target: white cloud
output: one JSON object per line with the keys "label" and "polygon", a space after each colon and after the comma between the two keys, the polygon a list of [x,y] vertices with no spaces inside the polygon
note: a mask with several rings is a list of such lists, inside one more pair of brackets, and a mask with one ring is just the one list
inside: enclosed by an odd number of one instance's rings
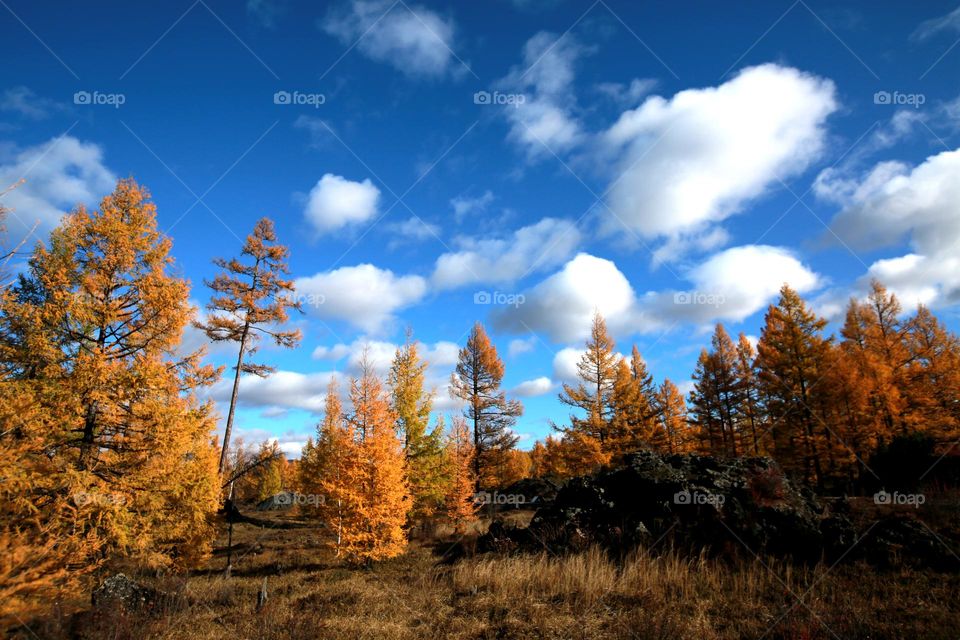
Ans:
{"label": "white cloud", "polygon": [[876,248],[900,244],[906,238],[912,250],[907,254],[874,262],[859,283],[862,289],[870,278],[878,278],[898,296],[908,309],[919,302],[926,304],[950,304],[960,301],[960,256],[957,249],[960,244],[960,149],[933,155],[914,168],[899,162],[881,162],[859,179],[845,179],[841,187],[829,182],[823,189],[846,205],[833,220],[832,229],[844,242],[855,248]]}
{"label": "white cloud", "polygon": [[321,318],[342,320],[369,332],[379,332],[392,322],[397,311],[420,301],[427,292],[426,282],[422,277],[413,275],[398,276],[389,270],[380,269],[369,263],[355,266],[344,267],[295,280],[297,296],[304,303],[304,308]]}
{"label": "white cloud", "polygon": [[450,203],[453,208],[455,220],[459,223],[468,216],[474,214],[480,214],[484,213],[489,205],[494,199],[493,193],[488,190],[478,197],[458,196],[450,200]]}
{"label": "white cloud", "polygon": [[356,45],[357,49],[372,60],[385,63],[410,76],[438,77],[447,73],[456,62],[452,52],[455,28],[453,22],[422,6],[402,3],[398,5],[388,0],[353,0],[340,10],[331,13],[321,26],[325,32],[335,37],[345,45]]}
{"label": "white cloud", "polygon": [[365,222],[371,219],[377,214],[380,191],[368,178],[361,182],[356,182],[328,173],[323,176],[309,193],[304,214],[308,221],[321,233],[337,230],[346,226]]}
{"label": "white cloud", "polygon": [[537,340],[536,336],[532,336],[524,339],[515,339],[511,340],[508,346],[508,357],[513,358],[522,354],[532,352],[535,348]]}
{"label": "white cloud", "polygon": [[534,397],[546,395],[555,389],[556,385],[547,377],[539,377],[534,379],[522,382],[515,387],[510,392],[511,395],[519,397]]}
{"label": "white cloud", "polygon": [[944,31],[960,31],[960,7],[948,14],[922,22],[918,27],[911,35],[911,39],[918,41],[925,40]]}
{"label": "white cloud", "polygon": [[391,246],[396,246],[400,244],[402,240],[417,241],[440,238],[441,229],[438,225],[427,222],[421,218],[412,215],[410,218],[401,222],[388,225],[388,230],[392,232],[397,237],[391,240]]}
{"label": "white cloud", "polygon": [[561,382],[572,383],[577,381],[579,377],[577,366],[585,351],[581,348],[566,347],[555,354],[553,361],[553,378]]}
{"label": "white cloud", "polygon": [[525,300],[522,305],[500,309],[493,316],[494,324],[499,328],[520,333],[545,332],[557,342],[573,342],[582,340],[588,335],[594,311],[599,311],[611,325],[624,320],[636,303],[634,291],[627,279],[617,268],[613,262],[581,252],[559,271],[544,280],[525,293]]}
{"label": "white cloud", "polygon": [[81,141],[69,135],[45,143],[3,154],[0,160],[0,189],[16,183],[23,178],[25,182],[3,196],[3,204],[15,211],[6,222],[11,237],[20,238],[38,219],[45,230],[59,223],[61,216],[79,203],[95,206],[100,198],[113,190],[117,180],[113,173],[104,165],[102,148],[95,144]]}
{"label": "white cloud", "polygon": [[52,100],[39,96],[30,88],[23,86],[17,86],[6,90],[0,98],[0,110],[15,112],[29,119],[38,120],[46,118],[54,111],[65,111],[65,106]]}
{"label": "white cloud", "polygon": [[[241,375],[238,395],[240,406],[251,407],[276,407],[298,409],[319,413],[323,411],[325,396],[330,380],[338,375],[334,372],[322,372],[306,374],[287,370],[279,370],[264,379],[253,375]],[[233,379],[229,376],[223,378],[209,390],[209,396],[216,401],[226,403],[230,401]]]}
{"label": "white cloud", "polygon": [[802,293],[816,289],[821,279],[786,249],[762,245],[745,245],[718,252],[685,273],[692,286],[688,289],[647,292],[639,297],[626,277],[612,261],[580,253],[560,270],[526,292],[524,304],[500,309],[493,314],[494,323],[498,328],[519,333],[533,331],[544,332],[557,342],[579,342],[589,334],[592,316],[595,310],[601,312],[613,334],[667,330],[679,323],[703,325],[721,320],[740,321],[762,309],[775,298],[784,282]]}
{"label": "white cloud", "polygon": [[539,32],[529,39],[524,47],[523,64],[512,69],[509,75],[500,83],[506,92],[524,95],[522,102],[505,105],[504,112],[511,124],[510,138],[523,147],[530,158],[563,152],[578,144],[583,138],[582,126],[572,113],[576,100],[573,91],[574,67],[577,60],[585,51],[570,34],[560,37],[550,32]]}
{"label": "white cloud", "polygon": [[[786,67],[770,64],[745,69],[721,86],[681,91],[669,99],[653,95],[635,109],[627,111],[601,136],[605,152],[620,156],[615,174],[620,177],[611,185],[608,206],[619,219],[646,238],[686,236],[701,233],[711,225],[741,211],[745,204],[761,195],[772,185],[804,170],[823,151],[826,117],[838,108],[833,82]],[[611,216],[606,223],[607,232],[621,231],[621,223]]]}
{"label": "white cloud", "polygon": [[603,95],[607,96],[619,106],[624,107],[633,107],[644,97],[653,91],[658,84],[658,80],[650,78],[642,79],[634,78],[628,85],[620,83],[607,82],[598,84],[596,88]]}
{"label": "white cloud", "polygon": [[566,260],[580,242],[581,234],[574,224],[568,221],[545,217],[537,223],[519,229],[509,238],[487,239],[460,238],[461,251],[443,254],[437,259],[432,281],[438,288],[447,289],[478,283],[503,284],[511,283],[529,273],[554,267]]}

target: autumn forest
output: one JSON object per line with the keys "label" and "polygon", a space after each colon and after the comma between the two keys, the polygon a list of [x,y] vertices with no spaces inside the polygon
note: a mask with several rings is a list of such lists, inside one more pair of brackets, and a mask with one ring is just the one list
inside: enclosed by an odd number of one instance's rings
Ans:
{"label": "autumn forest", "polygon": [[[322,417],[298,460],[288,460],[270,441],[256,446],[231,441],[240,374],[271,376],[272,366],[257,356],[261,342],[296,350],[301,336],[286,325],[299,306],[286,266],[288,252],[267,217],[258,222],[235,257],[215,260],[221,274],[206,284],[208,313],[201,324],[187,299],[201,288],[178,277],[171,239],[158,232],[155,207],[144,187],[126,179],[93,210],[77,206],[49,236],[30,250],[28,266],[0,293],[0,359],[4,381],[0,391],[0,447],[5,464],[0,537],[5,551],[0,569],[0,615],[9,625],[87,588],[111,565],[175,575],[204,565],[231,519],[223,515],[286,491],[301,497],[300,516],[325,525],[324,547],[347,566],[370,566],[407,553],[413,531],[445,525],[461,538],[486,514],[475,496],[541,478],[557,483],[615,468],[637,451],[730,459],[769,457],[794,481],[822,495],[865,495],[883,485],[877,460],[907,443],[925,443],[933,456],[945,456],[960,434],[960,343],[925,306],[906,312],[879,281],[864,300],[850,299],[839,335],[827,335],[827,324],[786,284],[768,310],[757,344],[718,325],[699,355],[688,398],[667,378],[658,383],[636,347],[622,356],[598,313],[578,369],[580,383],[564,385],[559,397],[571,414],[556,417],[553,435],[522,451],[512,428],[524,407],[501,388],[505,364],[481,323],[477,322],[460,350],[450,389],[465,409],[449,416],[433,410],[433,395],[424,385],[425,364],[412,328],[383,380],[366,361],[345,385],[330,384]],[[226,370],[204,364],[204,353],[182,353],[181,335],[194,322],[213,341],[230,343],[236,365]],[[202,400],[202,391],[222,375],[233,381],[233,393],[221,432],[213,403]]]}

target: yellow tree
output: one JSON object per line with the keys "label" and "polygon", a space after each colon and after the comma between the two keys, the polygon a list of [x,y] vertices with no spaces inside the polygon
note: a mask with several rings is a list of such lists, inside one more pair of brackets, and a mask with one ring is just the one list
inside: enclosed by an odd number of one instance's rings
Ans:
{"label": "yellow tree", "polygon": [[518,438],[510,430],[524,410],[519,401],[507,399],[500,387],[504,373],[504,366],[482,325],[478,321],[473,328],[465,346],[460,351],[456,368],[451,378],[450,392],[452,397],[464,400],[466,404],[464,416],[472,422],[474,445],[474,470],[478,489],[496,484],[496,473],[507,451],[514,448]]}
{"label": "yellow tree", "polygon": [[325,523],[333,536],[332,543],[337,555],[341,554],[344,523],[359,525],[356,513],[356,501],[357,489],[352,483],[361,466],[360,451],[351,423],[345,419],[336,381],[333,377],[329,384],[326,396],[324,418],[318,426],[316,443],[309,441],[305,447],[299,468],[299,483],[303,493],[311,495],[314,499],[308,502],[308,508]]}
{"label": "yellow tree", "polygon": [[396,418],[381,380],[376,377],[366,349],[361,359],[359,376],[352,380],[350,397],[354,410],[349,419],[359,448],[356,464],[345,473],[348,487],[353,486],[353,499],[349,501],[354,508],[345,520],[341,544],[350,559],[359,562],[369,562],[393,557],[402,553],[407,544],[405,526],[412,503],[406,473],[404,452],[395,431]]}
{"label": "yellow tree", "polygon": [[[212,405],[198,402],[196,390],[215,381],[217,371],[199,365],[201,354],[177,355],[182,333],[192,314],[186,282],[171,276],[170,241],[157,230],[155,207],[144,189],[131,180],[123,180],[94,212],[79,206],[52,232],[49,247],[38,245],[17,285],[0,299],[0,370],[7,390],[1,401],[8,413],[27,399],[33,409],[29,426],[21,422],[0,431],[0,444],[11,457],[4,458],[23,481],[37,481],[33,487],[21,486],[31,514],[15,524],[3,524],[8,535],[46,539],[45,532],[69,531],[54,556],[70,553],[71,540],[86,539],[86,563],[93,564],[105,555],[127,555],[148,566],[180,566],[192,563],[208,551],[219,489],[212,435],[214,420]],[[86,564],[75,556],[73,566]]]}
{"label": "yellow tree", "polygon": [[960,370],[960,340],[946,329],[927,307],[921,305],[910,322],[906,345],[910,354],[910,363],[906,370],[908,403],[907,412],[910,422],[918,430],[928,434],[944,447],[952,446],[960,434]]}
{"label": "yellow tree", "polygon": [[586,349],[577,366],[581,382],[575,387],[565,383],[559,397],[561,402],[582,411],[586,416],[570,415],[570,427],[560,429],[566,431],[577,431],[597,441],[602,449],[606,449],[610,429],[611,401],[616,374],[618,357],[614,351],[615,345],[607,330],[603,317],[597,311],[593,317],[590,337],[586,343]]}
{"label": "yellow tree", "polygon": [[740,333],[736,347],[736,358],[734,364],[734,373],[736,380],[738,401],[737,420],[742,442],[741,453],[751,453],[755,455],[765,455],[769,448],[766,442],[766,422],[760,402],[760,391],[755,365],[756,351],[744,333]]}
{"label": "yellow tree", "polygon": [[715,455],[734,457],[738,455],[738,415],[740,411],[741,388],[738,382],[736,366],[738,359],[736,348],[722,324],[717,324],[711,340],[711,351],[702,350],[693,376],[694,388],[691,394],[691,404],[697,421],[707,439],[709,451]]}
{"label": "yellow tree", "polygon": [[666,378],[657,391],[656,401],[658,408],[658,425],[652,443],[655,449],[663,453],[690,453],[696,450],[698,438],[688,419],[687,405],[682,394],[677,386]]}
{"label": "yellow tree", "polygon": [[444,502],[445,514],[454,524],[457,533],[463,533],[469,523],[476,519],[477,504],[474,499],[474,492],[476,483],[473,466],[474,449],[469,427],[462,417],[458,416],[453,419],[450,430],[446,437],[446,459],[448,467],[448,481]]}
{"label": "yellow tree", "polygon": [[397,349],[388,378],[392,400],[392,407],[396,416],[396,428],[402,439],[413,501],[412,518],[430,517],[438,509],[444,498],[443,426],[439,422],[432,431],[427,431],[433,402],[433,393],[425,390],[425,372],[428,364],[419,357],[418,345],[408,330],[405,343]]}
{"label": "yellow tree", "polygon": [[763,400],[771,416],[771,430],[775,457],[785,469],[799,474],[806,480],[822,486],[836,443],[823,417],[829,396],[825,378],[829,369],[832,341],[822,335],[826,320],[815,315],[793,289],[785,284],[781,289],[778,304],[769,306],[758,345],[757,367]]}
{"label": "yellow tree", "polygon": [[656,393],[652,378],[638,349],[634,345],[629,363],[623,359],[617,363],[611,399],[610,435],[607,449],[615,458],[649,445],[655,429],[657,416]]}
{"label": "yellow tree", "polygon": [[273,222],[268,218],[263,218],[257,222],[252,234],[247,237],[239,258],[227,260],[219,258],[213,262],[223,270],[207,286],[215,293],[206,307],[210,313],[205,322],[194,323],[214,342],[228,341],[239,343],[230,401],[220,456],[219,469],[222,474],[227,457],[238,395],[240,378],[243,372],[264,378],[274,371],[273,367],[249,362],[245,359],[256,352],[260,337],[266,336],[279,346],[294,348],[301,340],[300,330],[284,331],[277,328],[288,320],[287,310],[291,308],[299,309],[299,305],[290,295],[294,289],[292,281],[283,278],[289,272],[286,262],[289,252],[285,246],[278,244]]}

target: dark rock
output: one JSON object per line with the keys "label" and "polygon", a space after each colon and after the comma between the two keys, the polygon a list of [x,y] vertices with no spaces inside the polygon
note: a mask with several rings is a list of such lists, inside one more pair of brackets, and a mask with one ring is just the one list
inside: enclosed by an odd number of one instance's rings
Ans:
{"label": "dark rock", "polygon": [[515,501],[517,508],[539,508],[554,501],[562,483],[544,478],[525,478],[499,490],[498,493],[513,496],[523,496],[522,502]]}
{"label": "dark rock", "polygon": [[950,545],[956,546],[952,540],[938,534],[915,518],[901,515],[893,515],[879,520],[865,532],[855,551],[858,557],[862,557],[872,564],[882,567],[892,567],[904,564],[919,568],[929,568],[941,571],[960,571],[960,560]]}
{"label": "dark rock", "polygon": [[92,603],[95,609],[111,611],[145,612],[155,612],[166,599],[164,593],[151,587],[140,584],[130,579],[124,574],[120,573],[105,579],[92,593]]}

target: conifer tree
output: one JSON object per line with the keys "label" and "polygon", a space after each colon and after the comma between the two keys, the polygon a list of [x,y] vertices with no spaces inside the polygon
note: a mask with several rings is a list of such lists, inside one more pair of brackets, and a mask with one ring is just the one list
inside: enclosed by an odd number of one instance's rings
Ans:
{"label": "conifer tree", "polygon": [[0,373],[4,382],[0,402],[0,415],[17,418],[0,428],[0,450],[11,473],[3,484],[0,533],[14,548],[40,548],[57,538],[49,556],[41,556],[24,575],[10,578],[13,584],[29,584],[50,568],[52,581],[63,579],[63,568],[93,568],[106,556],[129,556],[145,566],[172,567],[193,564],[209,550],[219,489],[212,435],[214,424],[213,405],[198,402],[197,389],[214,382],[217,371],[200,365],[201,353],[178,355],[181,334],[191,315],[187,283],[171,275],[170,241],[157,230],[155,207],[143,187],[124,179],[94,212],[78,206],[52,233],[49,246],[38,244],[18,284],[0,295]]}
{"label": "conifer tree", "polygon": [[793,289],[784,284],[777,305],[768,308],[758,347],[757,363],[761,390],[771,418],[771,431],[775,457],[786,469],[796,472],[809,482],[822,486],[825,478],[824,455],[830,456],[835,442],[822,416],[828,395],[824,379],[828,369],[832,341],[821,334],[827,321],[815,315]]}
{"label": "conifer tree", "polygon": [[453,419],[450,430],[446,437],[446,457],[449,481],[447,485],[444,502],[445,515],[454,523],[456,533],[463,533],[467,525],[476,519],[477,505],[474,498],[476,483],[473,464],[474,450],[469,426],[462,417],[458,416]]}
{"label": "conifer tree", "polygon": [[656,425],[657,416],[656,393],[652,378],[638,349],[634,345],[629,363],[622,359],[617,364],[611,399],[610,437],[606,449],[614,458],[640,448],[650,446]]}
{"label": "conifer tree", "polygon": [[737,355],[735,346],[721,323],[717,324],[711,340],[711,351],[702,350],[693,378],[695,384],[691,396],[691,401],[697,421],[703,427],[710,451],[715,455],[730,456],[738,456],[738,414],[740,410],[741,392],[736,370]]}
{"label": "conifer tree", "polygon": [[247,373],[265,378],[276,369],[272,367],[247,361],[247,357],[254,354],[261,336],[266,336],[279,346],[293,348],[299,344],[301,336],[300,330],[286,331],[277,328],[288,320],[287,310],[293,308],[299,309],[299,305],[290,295],[294,290],[292,281],[283,278],[289,272],[286,262],[289,252],[285,246],[278,244],[273,222],[268,218],[263,218],[257,222],[252,234],[247,237],[239,258],[227,260],[219,258],[213,262],[223,270],[207,285],[215,293],[206,307],[211,313],[204,322],[194,323],[214,342],[228,341],[238,343],[238,353],[220,457],[219,468],[222,474],[227,457],[238,395],[241,373]]}
{"label": "conifer tree", "polygon": [[597,441],[602,449],[605,449],[609,435],[612,410],[611,401],[616,374],[618,357],[614,350],[615,346],[613,339],[608,334],[605,321],[598,311],[594,313],[590,337],[586,343],[586,350],[577,366],[581,382],[575,387],[565,383],[559,397],[561,402],[584,412],[585,417],[570,415],[571,426],[560,430],[578,431]]}
{"label": "conifer tree", "polygon": [[654,448],[660,452],[672,454],[679,453],[691,453],[696,449],[697,439],[694,431],[689,422],[686,402],[678,387],[668,379],[665,379],[657,391],[656,400],[658,409],[657,428],[651,442]]}
{"label": "conifer tree", "polygon": [[524,410],[519,401],[506,398],[505,392],[500,389],[505,367],[479,321],[473,328],[465,346],[460,350],[457,366],[451,378],[450,394],[466,402],[464,415],[472,424],[474,443],[474,469],[478,491],[485,486],[490,486],[496,482],[496,473],[507,451],[514,448],[518,439],[510,430]]}
{"label": "conifer tree", "polygon": [[412,518],[430,517],[440,506],[444,497],[444,464],[443,425],[438,423],[432,431],[427,431],[433,402],[433,393],[425,390],[424,382],[427,363],[420,359],[417,342],[413,341],[411,334],[408,330],[406,341],[396,352],[389,375],[393,409],[397,419],[396,426],[403,443],[413,502]]}
{"label": "conifer tree", "polygon": [[353,487],[353,496],[347,501],[352,507],[345,516],[341,541],[348,558],[357,562],[368,562],[390,558],[400,554],[407,545],[405,527],[411,503],[403,450],[395,431],[396,417],[391,408],[388,394],[375,374],[366,349],[361,359],[359,375],[352,380],[350,396],[353,412],[349,418],[359,450],[355,463],[345,474],[345,488]]}
{"label": "conifer tree", "polygon": [[754,364],[756,352],[753,346],[744,333],[740,333],[736,347],[736,359],[734,363],[734,373],[736,380],[738,404],[737,414],[738,418],[738,428],[741,438],[741,454],[763,455],[769,450],[765,442],[766,424],[762,410],[757,372]]}

